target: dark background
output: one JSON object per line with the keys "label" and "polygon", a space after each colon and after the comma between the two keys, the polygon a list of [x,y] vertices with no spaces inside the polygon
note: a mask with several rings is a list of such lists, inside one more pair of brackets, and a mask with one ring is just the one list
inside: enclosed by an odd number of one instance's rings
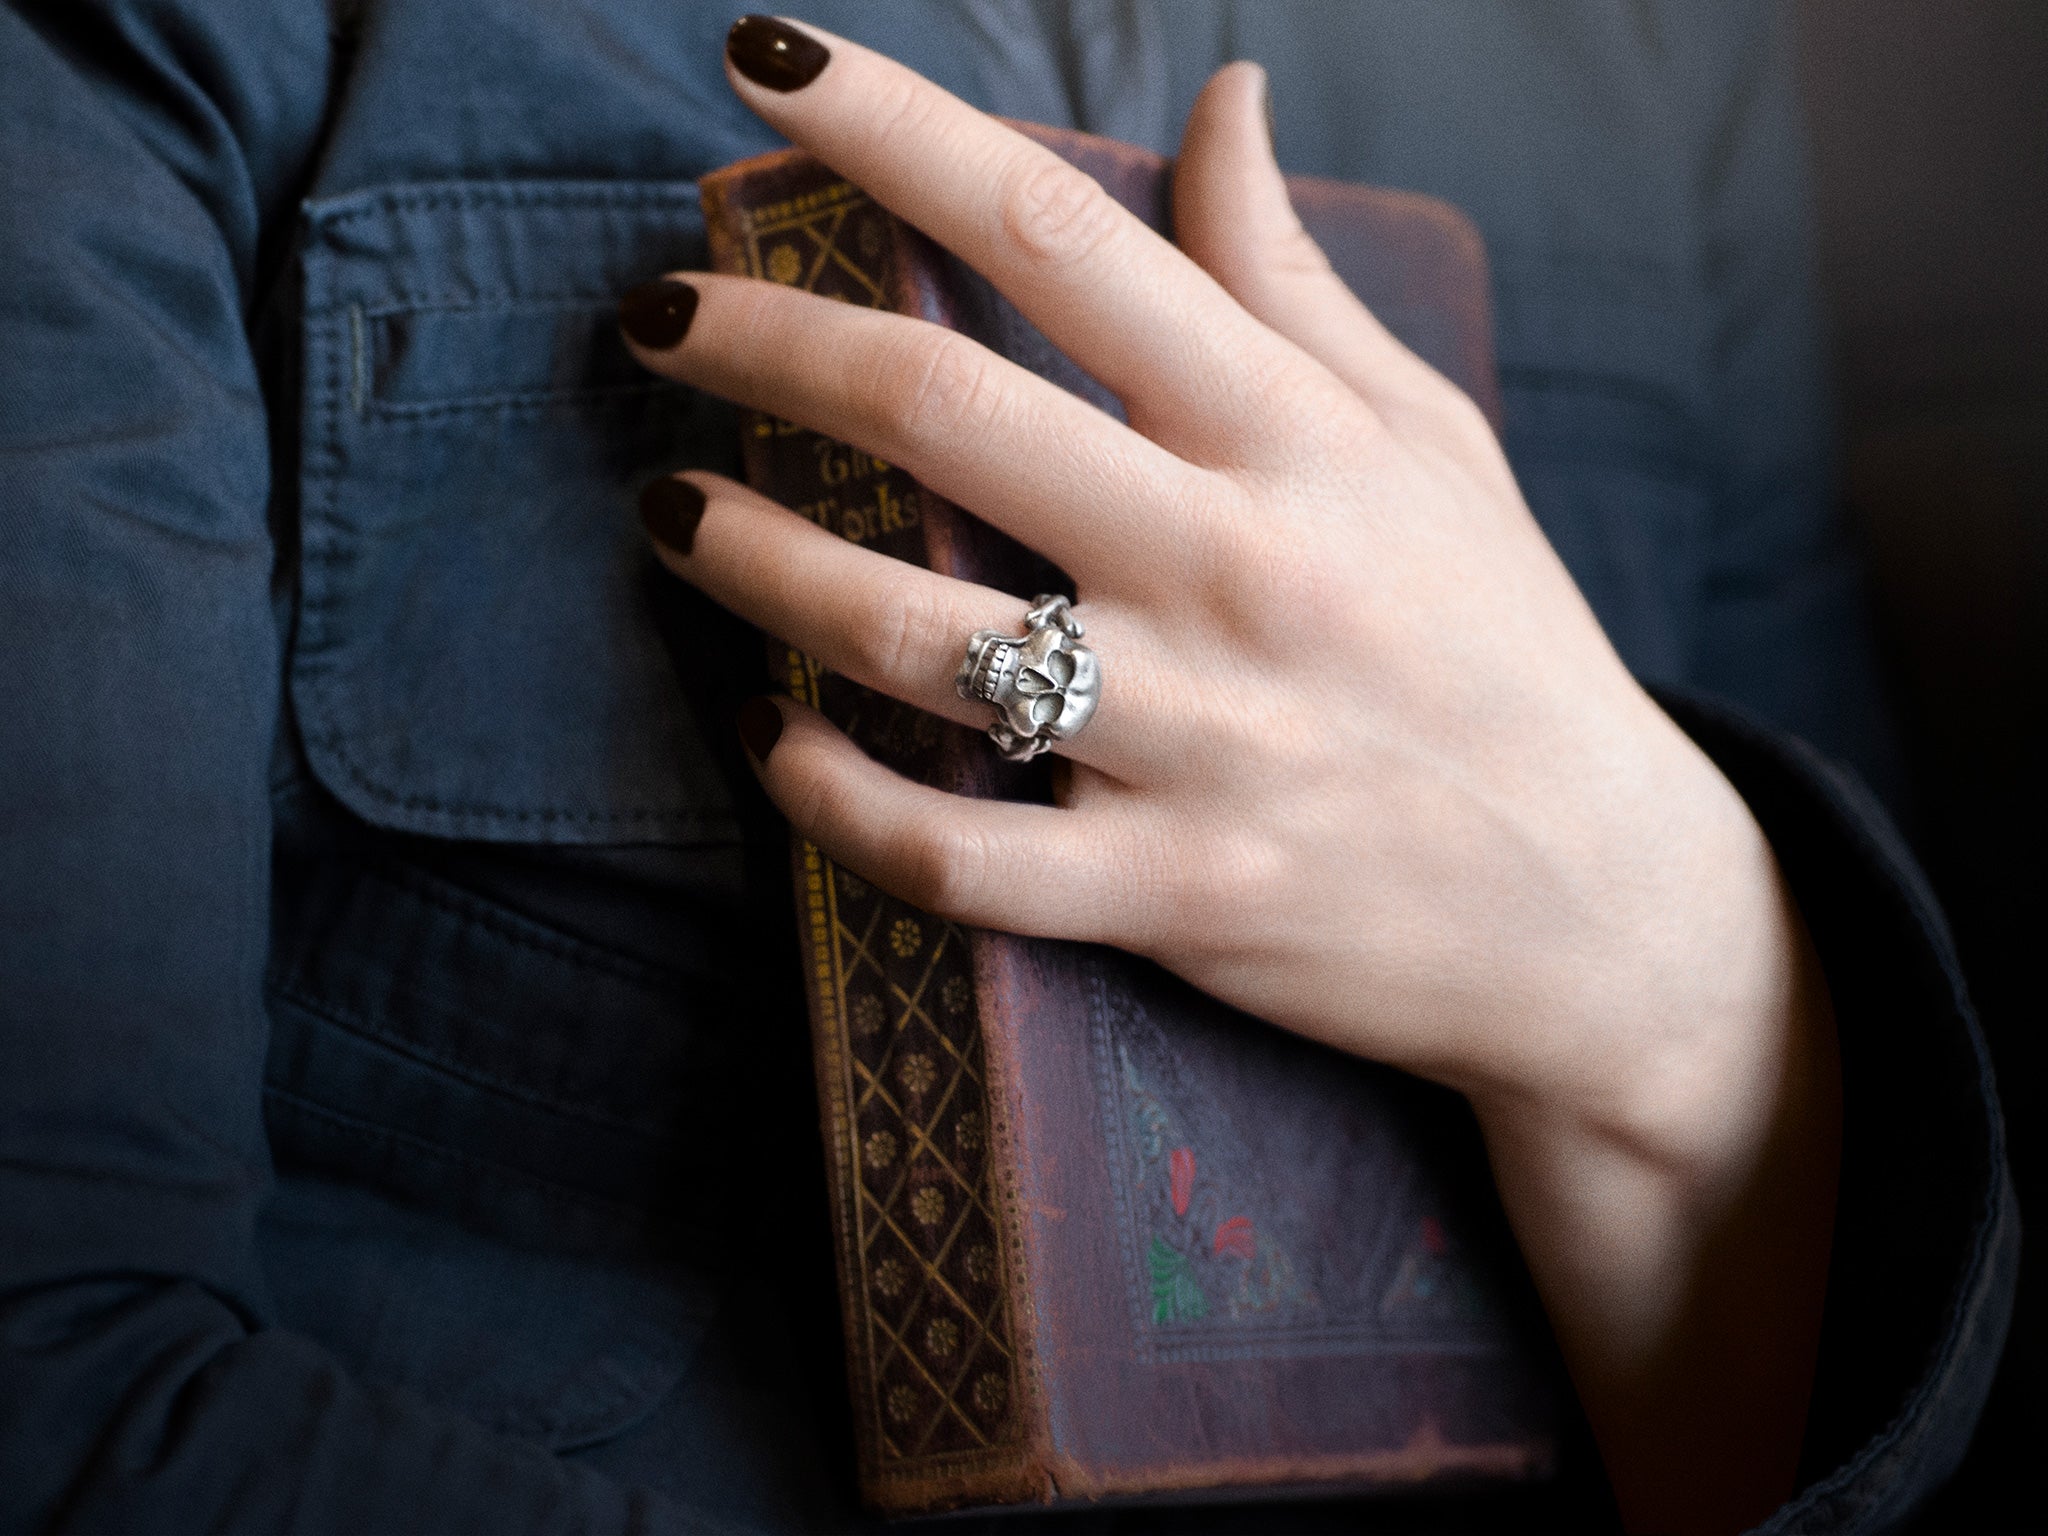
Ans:
{"label": "dark background", "polygon": [[1824,287],[1833,334],[1845,494],[1870,565],[1875,605],[1916,787],[1912,833],[1950,914],[2000,1074],[2015,1180],[2029,1227],[2012,1336],[1990,1406],[1963,1472],[1915,1529],[1946,1534],[2048,1529],[2048,1124],[2042,1044],[2048,841],[2048,0],[1799,0]]}

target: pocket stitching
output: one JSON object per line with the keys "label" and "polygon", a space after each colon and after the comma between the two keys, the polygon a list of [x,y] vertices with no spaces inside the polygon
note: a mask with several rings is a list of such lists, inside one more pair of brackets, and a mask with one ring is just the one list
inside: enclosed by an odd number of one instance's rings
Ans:
{"label": "pocket stitching", "polygon": [[379,420],[402,430],[411,422],[429,422],[464,412],[518,412],[660,394],[688,395],[692,391],[672,380],[654,377],[628,383],[511,390],[473,394],[454,394],[414,402],[379,400],[367,387],[373,365],[366,325],[399,316],[560,311],[610,307],[612,294],[578,289],[525,295],[505,288],[471,294],[452,290],[411,303],[401,291],[400,302],[368,305],[352,301],[307,308],[307,319],[346,313],[350,354],[349,407],[358,418]]}
{"label": "pocket stitching", "polygon": [[697,205],[701,203],[693,187],[626,187],[588,183],[559,187],[513,187],[495,183],[451,183],[410,190],[381,189],[336,200],[340,202],[354,201],[356,205],[319,209],[317,203],[309,202],[305,209],[309,222],[319,228],[334,228],[382,213],[452,207],[458,208],[491,205],[512,208],[535,207]]}
{"label": "pocket stitching", "polygon": [[412,426],[429,426],[442,417],[471,413],[519,413],[540,411],[557,406],[577,406],[664,394],[685,394],[686,388],[665,380],[640,384],[610,385],[552,391],[530,391],[478,396],[455,396],[430,402],[402,403],[366,402],[357,413],[403,431]]}
{"label": "pocket stitching", "polygon": [[[562,1095],[548,1095],[444,1051],[438,1051],[383,1026],[381,1020],[321,996],[298,984],[297,978],[278,975],[271,979],[266,991],[275,1000],[448,1077],[465,1086],[501,1095],[520,1106],[623,1135],[659,1143],[660,1131],[617,1117],[591,1104]],[[393,990],[414,1003],[432,1004],[431,994],[401,984]],[[526,1171],[493,1162],[489,1164],[518,1174]]]}
{"label": "pocket stitching", "polygon": [[[443,294],[423,295],[414,300],[400,290],[397,302],[356,306],[365,319],[381,319],[396,315],[447,313],[458,313],[479,308],[514,312],[527,309],[561,309],[609,303],[617,296],[603,292],[579,290],[525,294],[508,288],[478,291],[450,290]],[[307,314],[326,313],[344,306],[339,302],[313,310]]]}
{"label": "pocket stitching", "polygon": [[[349,749],[344,726],[309,736],[308,743],[325,751],[355,786],[372,799],[395,808],[527,823],[586,825],[638,824],[667,827],[679,832],[701,832],[723,821],[713,813],[653,807],[624,808],[610,811],[582,811],[556,806],[516,807],[480,802],[449,801],[437,796],[400,793],[373,779]],[[346,407],[342,338],[334,333],[341,310],[331,305],[322,311],[327,331],[327,374],[322,407],[321,445],[325,462],[314,472],[319,486],[318,509],[322,529],[335,527],[341,481],[338,465],[342,414]],[[301,623],[316,643],[325,643],[330,608],[337,601],[332,580],[324,582],[317,597],[302,590]],[[292,663],[327,716],[336,711],[328,665],[299,653]],[[301,556],[330,567],[343,558],[329,540],[305,538]]]}
{"label": "pocket stitching", "polygon": [[416,1133],[372,1122],[358,1115],[328,1105],[290,1088],[266,1081],[262,1094],[326,1122],[334,1129],[362,1141],[403,1146],[410,1154],[447,1161],[523,1185],[542,1197],[609,1219],[632,1219],[642,1214],[636,1205],[549,1179],[541,1174],[430,1140]]}
{"label": "pocket stitching", "polygon": [[[331,754],[357,787],[374,799],[398,809],[443,812],[456,815],[477,815],[526,822],[569,822],[599,824],[630,822],[667,822],[693,824],[707,819],[707,813],[679,811],[649,807],[601,811],[586,811],[555,807],[516,808],[489,803],[446,800],[438,796],[398,792],[375,781],[347,750],[345,731],[338,727],[333,731],[309,739]],[[329,700],[324,679],[312,679],[324,702]]]}

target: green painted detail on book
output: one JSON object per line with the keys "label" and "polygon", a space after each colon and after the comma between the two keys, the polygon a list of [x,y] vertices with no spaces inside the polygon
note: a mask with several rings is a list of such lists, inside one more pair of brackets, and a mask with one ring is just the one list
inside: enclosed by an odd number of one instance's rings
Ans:
{"label": "green painted detail on book", "polygon": [[[962,929],[889,896],[807,847],[801,856],[799,896],[815,939],[813,979],[821,1012],[838,1039],[843,1111],[832,1156],[852,1230],[842,1233],[857,1295],[856,1405],[865,1453],[877,1473],[909,1472],[921,1463],[969,1461],[1021,1442],[1017,1363],[1009,1332],[1002,1234],[991,1185],[988,1098],[970,949]],[[847,184],[832,183],[743,214],[747,261],[753,274],[872,307],[887,305],[894,240],[887,214]],[[922,491],[903,471],[838,442],[766,415],[746,427],[775,459],[770,492],[850,540],[923,563]],[[876,757],[912,777],[942,779],[946,723],[829,673],[799,652],[789,651],[786,674],[792,694],[814,705]]]}
{"label": "green painted detail on book", "polygon": [[1155,1236],[1151,1242],[1148,1256],[1153,1302],[1153,1321],[1162,1324],[1200,1319],[1208,1313],[1208,1302],[1185,1257],[1162,1238]]}

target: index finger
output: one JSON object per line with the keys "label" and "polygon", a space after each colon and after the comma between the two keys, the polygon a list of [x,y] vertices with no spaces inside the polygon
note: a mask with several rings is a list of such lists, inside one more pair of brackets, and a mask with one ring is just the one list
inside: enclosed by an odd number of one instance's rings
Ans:
{"label": "index finger", "polygon": [[1195,463],[1242,460],[1244,450],[1269,437],[1276,412],[1292,416],[1303,403],[1286,379],[1313,390],[1323,370],[1241,308],[1210,276],[1062,158],[891,60],[816,28],[766,17],[746,17],[728,35],[728,71],[737,92],[762,118],[978,270],[1053,342],[1121,399],[1135,429]]}

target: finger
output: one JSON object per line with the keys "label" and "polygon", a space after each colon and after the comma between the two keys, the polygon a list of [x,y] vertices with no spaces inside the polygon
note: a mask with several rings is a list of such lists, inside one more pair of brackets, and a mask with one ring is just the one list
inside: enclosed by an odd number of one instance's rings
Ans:
{"label": "finger", "polygon": [[794,831],[864,878],[926,912],[960,922],[1040,937],[1112,943],[1124,937],[1134,905],[1128,866],[1103,834],[1103,818],[1038,804],[968,799],[914,783],[871,759],[816,712],[791,701],[762,698],[741,710],[741,733],[763,785]]}
{"label": "finger", "polygon": [[1340,278],[1293,209],[1270,139],[1267,73],[1256,64],[1241,60],[1218,71],[1200,93],[1188,119],[1174,172],[1173,199],[1176,241],[1249,313],[1314,357],[1388,419],[1456,409],[1463,394],[1391,334]]}
{"label": "finger", "polygon": [[[1239,462],[1270,444],[1274,426],[1308,411],[1330,381],[1322,371],[1304,367],[1298,351],[1244,312],[1206,273],[1119,204],[1085,173],[893,61],[816,28],[751,18],[735,26],[728,43],[728,73],[742,99],[772,125],[979,270],[1061,349],[1122,399],[1134,427],[1184,457],[1205,464]],[[748,69],[768,77],[760,56],[777,32],[829,49],[829,59],[799,88],[779,89],[747,77]]]}
{"label": "finger", "polygon": [[[1070,393],[948,328],[756,280],[689,272],[629,294],[621,312],[629,340],[646,367],[857,445],[1040,551],[1091,589],[1148,578],[1160,583],[1184,582],[1197,555],[1214,479]],[[645,293],[673,290],[679,283],[695,293],[694,309],[681,336],[635,321]]]}
{"label": "finger", "polygon": [[[974,727],[987,727],[992,717],[989,705],[960,698],[954,683],[970,638],[979,629],[1018,634],[1026,599],[960,580],[863,548],[727,479],[695,472],[652,484],[642,498],[643,515],[663,563],[725,607],[819,660],[828,669],[929,712]],[[1122,779],[1144,772],[1159,754],[1162,733],[1150,708],[1142,665],[1123,665],[1131,652],[1114,614],[1082,609],[1087,643],[1116,678],[1116,687],[1084,729],[1058,747],[1060,753]],[[693,529],[687,526],[698,495],[704,498]]]}

